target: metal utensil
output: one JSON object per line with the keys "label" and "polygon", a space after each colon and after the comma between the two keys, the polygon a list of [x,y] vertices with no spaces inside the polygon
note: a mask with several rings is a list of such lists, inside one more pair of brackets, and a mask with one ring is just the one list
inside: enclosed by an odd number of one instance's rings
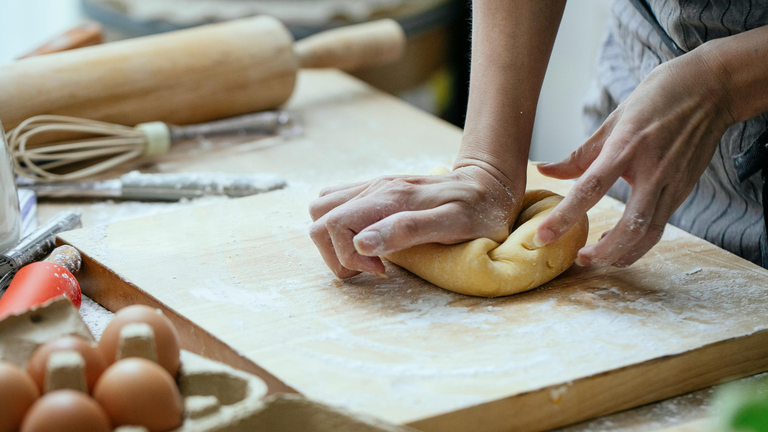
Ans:
{"label": "metal utensil", "polygon": [[7,288],[17,271],[22,267],[33,262],[40,260],[51,252],[55,247],[56,234],[77,228],[81,226],[81,219],[80,214],[67,211],[59,213],[27,236],[18,241],[13,247],[0,256],[0,289]]}
{"label": "metal utensil", "polygon": [[112,198],[130,200],[165,201],[177,201],[184,198],[191,199],[206,196],[219,196],[242,197],[284,188],[286,184],[285,180],[276,174],[177,173],[167,174],[145,174],[135,171],[122,176],[118,179],[99,182],[34,182],[21,178],[17,180],[19,189],[29,189],[35,191],[39,199],[47,197],[55,198]]}

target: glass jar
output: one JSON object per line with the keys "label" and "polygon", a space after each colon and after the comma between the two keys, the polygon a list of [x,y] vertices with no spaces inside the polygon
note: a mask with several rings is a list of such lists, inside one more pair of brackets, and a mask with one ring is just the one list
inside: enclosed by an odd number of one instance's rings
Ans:
{"label": "glass jar", "polygon": [[0,253],[4,252],[16,243],[19,239],[21,227],[21,218],[13,166],[2,124],[0,122]]}

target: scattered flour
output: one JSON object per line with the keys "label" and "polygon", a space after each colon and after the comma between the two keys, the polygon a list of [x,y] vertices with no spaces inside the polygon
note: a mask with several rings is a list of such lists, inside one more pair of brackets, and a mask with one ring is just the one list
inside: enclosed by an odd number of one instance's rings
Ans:
{"label": "scattered flour", "polygon": [[112,318],[114,314],[83,294],[80,309],[80,314],[88,328],[96,339],[99,340],[104,330]]}
{"label": "scattered flour", "polygon": [[711,414],[713,397],[723,387],[735,384],[742,385],[758,383],[763,383],[768,387],[768,373],[763,373],[742,379],[735,382],[708,388],[628,411],[601,417],[574,425],[557,429],[558,432],[654,432],[660,429],[671,427],[703,418]]}
{"label": "scattered flour", "polygon": [[107,225],[117,222],[150,216],[169,213],[185,209],[200,207],[226,202],[229,198],[225,196],[207,196],[200,198],[191,200],[183,199],[178,202],[169,203],[165,202],[152,202],[118,201],[109,200],[102,202],[92,204],[85,209],[84,215],[87,219],[87,226],[102,225]]}

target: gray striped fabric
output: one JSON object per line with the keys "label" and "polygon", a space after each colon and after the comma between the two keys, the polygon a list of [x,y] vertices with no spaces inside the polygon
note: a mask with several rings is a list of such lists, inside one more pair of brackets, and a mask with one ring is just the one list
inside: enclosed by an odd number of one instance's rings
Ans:
{"label": "gray striped fabric", "polygon": [[[757,264],[761,264],[760,239],[765,236],[761,191],[762,182],[758,173],[742,183],[738,181],[732,157],[744,151],[768,126],[768,112],[729,128],[723,136],[710,164],[687,199],[672,217],[670,223]],[[614,0],[612,17],[603,40],[599,57],[596,80],[588,95],[584,113],[585,122],[589,133],[593,133],[607,117],[639,84],[656,66],[674,57],[653,28],[628,0]],[[684,51],[691,51],[709,39],[724,37],[768,24],[768,0],[647,0],[660,25]],[[620,179],[608,194],[625,202],[631,192],[628,184]]]}

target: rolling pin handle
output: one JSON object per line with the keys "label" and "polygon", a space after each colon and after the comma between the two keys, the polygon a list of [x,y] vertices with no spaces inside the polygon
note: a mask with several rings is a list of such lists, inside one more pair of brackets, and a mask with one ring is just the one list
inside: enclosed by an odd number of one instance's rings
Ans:
{"label": "rolling pin handle", "polygon": [[301,128],[296,116],[284,111],[267,111],[239,116],[211,122],[181,126],[169,125],[171,142],[202,137],[207,138],[226,135],[259,134],[278,135],[276,134],[296,135]]}
{"label": "rolling pin handle", "polygon": [[300,62],[301,68],[336,68],[346,71],[351,71],[392,62],[400,58],[404,52],[406,39],[402,27],[395,21],[391,19],[385,19],[367,23],[348,26],[327,31],[310,36],[295,43],[294,50]]}

